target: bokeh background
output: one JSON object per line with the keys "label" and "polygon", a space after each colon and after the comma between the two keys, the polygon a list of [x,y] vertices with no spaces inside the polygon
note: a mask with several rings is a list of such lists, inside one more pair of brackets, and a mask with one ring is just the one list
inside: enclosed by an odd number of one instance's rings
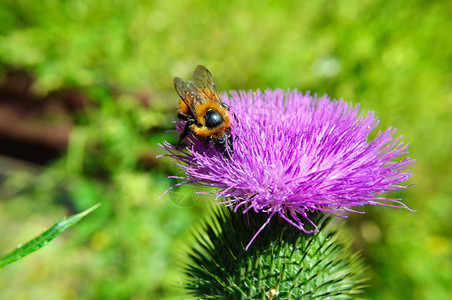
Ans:
{"label": "bokeh background", "polygon": [[178,172],[167,159],[155,159],[164,152],[156,145],[164,140],[176,141],[175,134],[170,132],[178,98],[172,87],[172,79],[176,76],[188,79],[197,64],[203,64],[213,72],[219,91],[235,89],[296,88],[360,103],[363,110],[373,110],[380,118],[380,129],[393,125],[409,144],[410,155],[418,160],[409,183],[419,184],[388,195],[402,198],[416,213],[407,210],[373,206],[362,208],[367,214],[349,216],[347,227],[355,237],[354,249],[361,252],[369,269],[370,286],[363,297],[374,299],[452,299],[452,179],[451,175],[452,87],[451,82],[452,42],[451,1],[349,1],[236,1],[166,0],[158,1],[76,0],[1,0],[0,8],[0,254],[4,254],[48,228],[63,217],[83,210],[97,203],[103,205],[77,225],[34,254],[0,271],[0,299],[182,299],[185,293],[178,285],[184,278],[182,272],[191,227],[198,224],[213,202],[210,197],[198,198],[188,187],[158,198],[173,182],[165,178]]}

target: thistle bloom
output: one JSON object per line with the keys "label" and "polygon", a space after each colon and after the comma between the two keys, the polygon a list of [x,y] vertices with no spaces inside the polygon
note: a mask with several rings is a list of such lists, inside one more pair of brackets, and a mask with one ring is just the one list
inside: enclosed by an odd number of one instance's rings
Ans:
{"label": "thistle bloom", "polygon": [[[203,186],[216,187],[217,202],[238,208],[242,207],[243,214],[250,210],[268,214],[267,220],[249,243],[247,249],[254,239],[275,214],[306,233],[317,230],[317,226],[309,219],[308,212],[321,211],[337,214],[352,211],[351,207],[372,204],[408,208],[401,200],[379,196],[382,192],[404,188],[400,183],[412,175],[405,168],[415,163],[413,159],[404,156],[407,146],[400,137],[392,138],[396,130],[391,127],[377,133],[372,140],[367,136],[379,123],[373,112],[359,112],[359,106],[340,100],[332,100],[325,96],[319,97],[297,91],[269,90],[259,91],[222,93],[221,99],[230,106],[231,126],[234,148],[231,159],[224,158],[212,145],[205,146],[204,142],[191,135],[187,139],[187,152],[177,152],[174,146],[166,142],[162,146],[183,170],[187,176],[175,177],[184,180],[177,185],[192,183]],[[183,121],[175,121],[179,134],[184,126]],[[310,231],[306,227],[305,222],[311,223],[315,229]]]}

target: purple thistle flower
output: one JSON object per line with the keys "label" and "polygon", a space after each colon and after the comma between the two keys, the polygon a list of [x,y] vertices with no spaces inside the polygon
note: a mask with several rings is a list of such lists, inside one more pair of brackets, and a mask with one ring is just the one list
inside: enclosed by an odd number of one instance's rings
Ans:
{"label": "purple thistle flower", "polygon": [[[416,161],[408,157],[401,157],[408,145],[401,141],[401,137],[391,138],[396,130],[391,127],[377,133],[374,139],[369,140],[368,135],[379,123],[373,112],[359,112],[359,106],[340,100],[330,100],[326,95],[319,97],[296,91],[268,90],[263,93],[259,91],[222,93],[221,99],[231,107],[230,112],[234,151],[230,159],[226,159],[211,145],[205,146],[203,141],[190,134],[187,139],[187,152],[177,152],[174,146],[167,142],[161,146],[169,152],[166,156],[172,157],[185,173],[186,177],[172,177],[184,180],[175,186],[189,183],[218,188],[216,199],[223,198],[222,204],[243,208],[244,213],[251,210],[268,214],[268,218],[250,242],[247,248],[275,214],[306,233],[316,231],[317,227],[308,217],[308,212],[319,211],[338,213],[353,211],[351,207],[372,204],[409,208],[398,199],[379,197],[379,193],[408,187],[400,184],[412,174],[405,169]],[[184,122],[179,120],[175,122],[179,134],[184,126]],[[303,224],[307,221],[316,229],[308,231]]]}

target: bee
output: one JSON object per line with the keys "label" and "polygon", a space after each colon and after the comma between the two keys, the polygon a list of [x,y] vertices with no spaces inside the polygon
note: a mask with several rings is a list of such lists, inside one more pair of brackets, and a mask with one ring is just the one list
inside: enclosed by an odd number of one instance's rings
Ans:
{"label": "bee", "polygon": [[176,147],[178,149],[180,142],[185,139],[190,131],[197,137],[203,139],[206,146],[211,142],[218,151],[226,158],[230,158],[229,155],[233,153],[233,146],[229,115],[228,116],[229,107],[220,98],[215,86],[213,77],[209,70],[202,65],[198,65],[194,71],[192,76],[192,80],[185,82],[179,77],[174,78],[174,87],[180,98],[178,118],[186,122],[185,126],[178,140]]}

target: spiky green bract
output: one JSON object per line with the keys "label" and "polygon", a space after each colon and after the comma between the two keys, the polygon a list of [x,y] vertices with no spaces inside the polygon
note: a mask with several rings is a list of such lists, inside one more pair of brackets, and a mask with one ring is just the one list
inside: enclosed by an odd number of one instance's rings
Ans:
{"label": "spiky green bract", "polygon": [[313,234],[307,234],[288,224],[279,218],[274,217],[246,252],[244,248],[266,220],[267,216],[261,213],[251,213],[245,214],[233,212],[228,208],[217,208],[211,219],[204,222],[203,226],[195,234],[195,243],[189,255],[189,262],[186,268],[187,280],[185,287],[193,297],[201,299],[348,299],[356,297],[363,286],[362,275],[364,268],[358,255],[351,253],[349,249],[350,239],[346,237],[339,225],[330,225],[330,217],[324,217],[322,213],[311,215],[320,230]]}

